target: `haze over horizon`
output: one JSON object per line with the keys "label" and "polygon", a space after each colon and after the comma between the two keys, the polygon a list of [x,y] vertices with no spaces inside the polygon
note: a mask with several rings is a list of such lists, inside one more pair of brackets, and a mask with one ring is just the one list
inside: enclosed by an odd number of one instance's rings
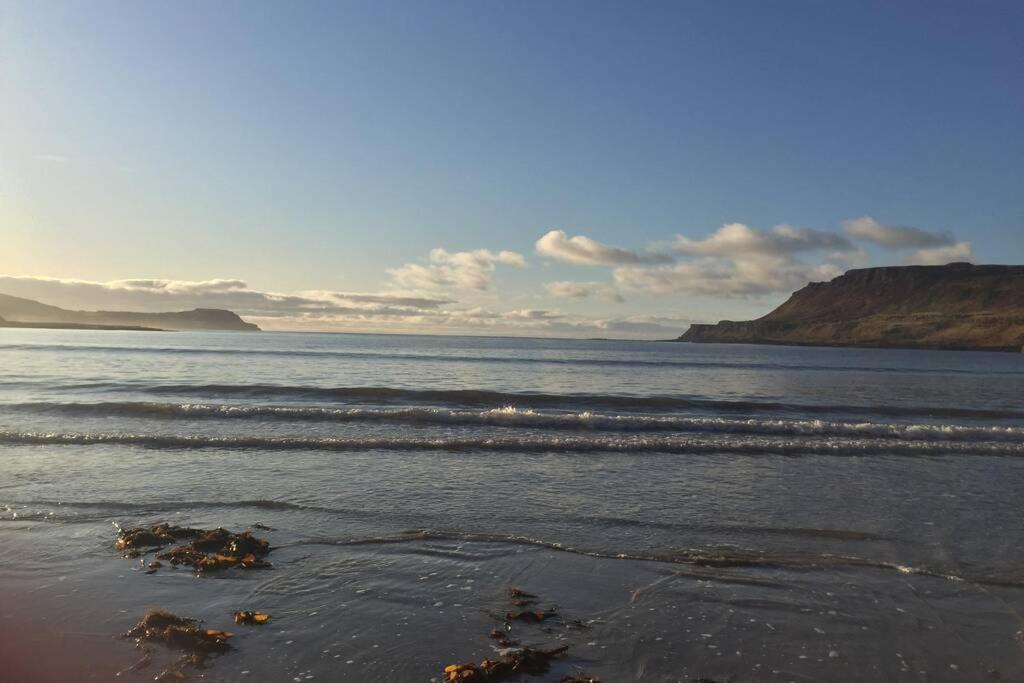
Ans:
{"label": "haze over horizon", "polygon": [[1024,138],[1021,134],[1024,7],[1012,4],[920,3],[712,3],[644,4],[306,3],[295,7],[242,3],[54,3],[0,3],[0,292],[73,309],[181,310],[196,307],[228,308],[267,329],[659,338],[678,335],[691,322],[757,318],[809,281],[827,280],[853,267],[910,263],[1024,263]]}

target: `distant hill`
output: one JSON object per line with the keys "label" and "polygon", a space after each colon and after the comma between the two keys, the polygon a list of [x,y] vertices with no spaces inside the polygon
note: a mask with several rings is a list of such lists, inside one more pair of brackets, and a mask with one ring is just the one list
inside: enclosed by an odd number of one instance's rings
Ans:
{"label": "distant hill", "polygon": [[137,329],[141,328],[173,330],[204,330],[259,331],[259,326],[244,321],[232,311],[221,309],[196,309],[189,311],[154,313],[114,311],[71,311],[29,299],[0,294],[0,320],[6,321],[6,326],[59,326],[96,329],[108,327]]}
{"label": "distant hill", "polygon": [[1024,266],[974,265],[967,263],[953,263],[942,266],[911,266],[853,269],[829,282],[809,284],[767,315],[752,321],[722,321],[715,325],[694,324],[678,341],[701,342],[810,345],[1020,351],[1024,345]]}

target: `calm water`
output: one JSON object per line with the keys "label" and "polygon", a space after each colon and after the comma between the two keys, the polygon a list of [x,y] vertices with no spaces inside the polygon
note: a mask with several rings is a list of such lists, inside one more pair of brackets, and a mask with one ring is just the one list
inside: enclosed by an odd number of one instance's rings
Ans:
{"label": "calm water", "polygon": [[[585,670],[606,680],[947,680],[1019,680],[1024,674],[1024,520],[1024,355],[480,338],[288,334],[136,333],[5,330],[0,332],[0,581],[14,594],[0,610],[8,624],[38,619],[42,604],[62,613],[57,631],[108,643],[130,664],[132,647],[109,639],[156,603],[224,628],[233,609],[260,609],[274,614],[273,624],[236,635],[236,650],[206,672],[211,680],[438,680],[444,664],[494,656],[487,632],[505,610],[504,591],[510,584],[529,590],[584,627],[515,630],[526,644],[569,643],[569,655],[544,681]],[[138,562],[119,558],[111,546],[115,527],[162,522],[242,529],[257,522],[270,526],[273,569],[197,580],[183,571],[144,575]]]}

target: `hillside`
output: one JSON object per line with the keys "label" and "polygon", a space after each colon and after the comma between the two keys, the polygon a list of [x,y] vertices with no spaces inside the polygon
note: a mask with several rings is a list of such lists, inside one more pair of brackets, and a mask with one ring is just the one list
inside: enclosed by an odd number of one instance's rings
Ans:
{"label": "hillside", "polygon": [[153,313],[115,311],[71,311],[29,299],[0,294],[0,318],[6,321],[8,326],[31,324],[35,326],[66,326],[99,329],[106,327],[129,328],[157,328],[167,330],[205,330],[258,331],[260,327],[244,321],[233,312],[221,309],[196,309],[189,311]]}
{"label": "hillside", "polygon": [[678,341],[699,342],[812,345],[1019,351],[1024,347],[1024,266],[974,265],[966,263],[954,263],[943,266],[909,266],[854,269],[826,283],[810,283],[769,314],[752,321],[722,321],[715,325],[694,324]]}

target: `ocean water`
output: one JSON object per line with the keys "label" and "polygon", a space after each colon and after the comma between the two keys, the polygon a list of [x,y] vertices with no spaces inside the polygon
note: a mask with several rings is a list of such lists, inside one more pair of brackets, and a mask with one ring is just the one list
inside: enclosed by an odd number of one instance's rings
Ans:
{"label": "ocean water", "polygon": [[[104,679],[135,661],[132,643],[114,638],[156,604],[235,632],[234,649],[203,672],[208,680],[440,680],[444,665],[496,656],[489,629],[504,626],[508,587],[526,589],[562,616],[547,625],[513,624],[512,636],[528,645],[569,645],[569,651],[541,681],[585,672],[607,681],[844,681],[1023,680],[1024,672],[1024,355],[1014,354],[417,336],[4,330],[0,332],[0,623],[30,651],[62,643],[84,678]],[[161,522],[238,530],[265,524],[273,569],[195,577],[185,569],[146,575],[141,561],[121,558],[112,546],[116,528]],[[274,615],[267,627],[233,627],[234,609],[257,609]],[[62,677],[40,662],[37,677]],[[122,675],[148,681],[154,671]]]}

